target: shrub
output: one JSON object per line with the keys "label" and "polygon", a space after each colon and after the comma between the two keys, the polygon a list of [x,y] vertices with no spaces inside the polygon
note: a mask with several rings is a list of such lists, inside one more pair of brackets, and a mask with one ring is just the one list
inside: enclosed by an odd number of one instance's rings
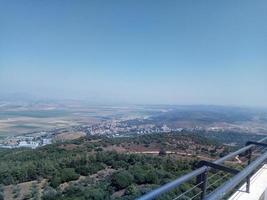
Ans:
{"label": "shrub", "polygon": [[136,186],[135,185],[131,185],[129,186],[128,186],[125,192],[126,195],[137,195],[138,194],[138,190]]}
{"label": "shrub", "polygon": [[78,179],[79,177],[80,176],[76,173],[74,168],[66,168],[62,170],[61,173],[61,182],[67,182]]}
{"label": "shrub", "polygon": [[116,189],[123,189],[127,187],[131,184],[132,184],[132,183],[134,179],[132,175],[128,172],[124,170],[122,171],[121,171],[117,173],[115,173],[112,177],[112,185],[116,187]]}
{"label": "shrub", "polygon": [[45,188],[43,194],[42,199],[45,200],[56,200],[58,195],[56,190],[48,186],[48,187]]}
{"label": "shrub", "polygon": [[58,175],[54,175],[50,181],[50,183],[51,187],[56,188],[60,185],[61,181],[61,179]]}
{"label": "shrub", "polygon": [[86,199],[95,200],[106,200],[108,197],[109,196],[105,193],[107,192],[99,188],[92,188],[94,189],[89,189],[83,192],[85,193],[84,195]]}
{"label": "shrub", "polygon": [[157,184],[158,182],[158,177],[157,173],[153,171],[149,171],[146,176],[146,182],[150,184]]}
{"label": "shrub", "polygon": [[140,184],[142,184],[146,182],[146,171],[140,167],[136,166],[138,167],[133,167],[135,168],[131,169],[132,175],[133,173],[135,183]]}
{"label": "shrub", "polygon": [[166,155],[166,151],[163,149],[162,148],[159,152],[159,156],[165,156]]}

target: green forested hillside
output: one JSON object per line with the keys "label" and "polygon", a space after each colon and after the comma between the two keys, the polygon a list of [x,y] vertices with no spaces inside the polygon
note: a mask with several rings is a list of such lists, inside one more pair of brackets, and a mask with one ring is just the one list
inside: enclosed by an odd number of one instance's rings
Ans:
{"label": "green forested hillside", "polygon": [[[32,192],[29,196],[19,194],[19,188],[15,199],[81,199],[132,199],[187,172],[191,170],[196,161],[196,158],[177,157],[170,155],[150,155],[136,154],[128,152],[117,152],[107,148],[111,146],[128,146],[132,143],[142,145],[158,145],[162,150],[162,144],[168,151],[168,148],[175,149],[172,145],[183,141],[184,146],[188,142],[194,141],[194,144],[214,148],[215,144],[205,139],[194,140],[193,136],[170,135],[157,135],[143,136],[135,138],[127,138],[113,139],[102,137],[91,137],[64,143],[50,145],[34,150],[26,149],[0,150],[0,180],[2,190],[8,186],[13,185],[20,187],[20,183],[35,181],[39,182],[40,190],[36,194]],[[5,196],[5,192],[1,191],[1,196]],[[162,140],[155,141],[160,136]],[[186,185],[183,187],[188,187],[191,185]]]}

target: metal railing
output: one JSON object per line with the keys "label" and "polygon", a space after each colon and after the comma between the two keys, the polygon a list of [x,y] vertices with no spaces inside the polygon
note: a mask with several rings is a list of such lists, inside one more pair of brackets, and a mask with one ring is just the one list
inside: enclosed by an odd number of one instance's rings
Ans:
{"label": "metal railing", "polygon": [[[152,200],[168,192],[177,188],[183,184],[193,179],[193,178],[197,178],[197,184],[193,188],[198,187],[202,190],[196,195],[201,195],[200,199],[209,200],[216,200],[220,199],[224,197],[235,187],[243,181],[246,180],[247,183],[246,192],[249,192],[250,188],[250,179],[251,173],[259,167],[267,158],[267,152],[266,152],[260,156],[255,160],[251,163],[252,149],[256,146],[267,147],[267,143],[263,143],[267,138],[266,137],[256,142],[247,142],[246,146],[219,159],[213,162],[209,162],[205,161],[200,162],[199,168],[187,174],[152,191],[137,199],[138,200]],[[234,174],[234,176],[229,180],[209,194],[206,194],[207,190],[207,186],[208,172],[212,168]],[[243,153],[245,153],[248,159],[248,163],[247,167],[240,171],[235,170],[222,165],[225,161],[229,160]],[[174,199],[177,200],[182,196],[180,194],[177,199],[177,197]],[[182,195],[187,192],[186,190]],[[192,197],[190,198],[187,199],[193,199]],[[193,189],[191,188],[190,191]]]}

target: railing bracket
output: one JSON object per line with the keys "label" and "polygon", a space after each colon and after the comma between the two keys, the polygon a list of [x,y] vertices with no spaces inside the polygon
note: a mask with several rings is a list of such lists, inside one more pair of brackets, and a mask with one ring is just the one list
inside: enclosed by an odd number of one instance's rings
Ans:
{"label": "railing bracket", "polygon": [[225,165],[216,164],[212,162],[202,160],[202,162],[201,160],[198,164],[199,167],[206,166],[219,170],[227,172],[232,174],[236,174],[240,172],[240,171],[235,169],[224,166]]}

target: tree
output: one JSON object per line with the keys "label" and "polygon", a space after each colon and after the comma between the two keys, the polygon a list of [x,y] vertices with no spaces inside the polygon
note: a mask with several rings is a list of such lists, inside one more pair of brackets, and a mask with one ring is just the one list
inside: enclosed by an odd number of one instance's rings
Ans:
{"label": "tree", "polygon": [[57,191],[54,189],[48,186],[49,187],[47,187],[44,189],[42,199],[45,200],[56,200],[57,198]]}
{"label": "tree", "polygon": [[166,155],[166,151],[163,149],[162,148],[159,152],[159,156],[165,156]]}
{"label": "tree", "polygon": [[146,179],[146,171],[140,167],[138,166],[136,167],[134,167],[131,171],[134,177],[134,179],[135,183],[140,184],[141,184],[145,183]]}
{"label": "tree", "polygon": [[132,185],[128,186],[125,192],[126,195],[137,195],[138,194],[138,190],[135,185],[131,184]]}
{"label": "tree", "polygon": [[156,172],[154,171],[149,171],[146,176],[146,182],[150,184],[157,184],[158,182],[158,176]]}
{"label": "tree", "polygon": [[132,184],[132,183],[134,179],[132,175],[127,171],[123,170],[124,171],[121,171],[117,173],[115,173],[112,177],[112,185],[116,187],[116,189],[123,189],[127,187],[131,184]]}
{"label": "tree", "polygon": [[106,192],[107,191],[105,191],[100,188],[91,188],[93,189],[89,189],[83,192],[85,193],[84,195],[86,199],[95,200],[106,200],[108,196]]}
{"label": "tree", "polygon": [[74,168],[66,168],[62,170],[61,173],[61,182],[66,182],[78,179],[79,177],[80,176],[76,173]]}
{"label": "tree", "polygon": [[51,187],[56,188],[60,185],[61,181],[61,180],[60,176],[56,175],[54,175],[50,181],[50,183]]}

